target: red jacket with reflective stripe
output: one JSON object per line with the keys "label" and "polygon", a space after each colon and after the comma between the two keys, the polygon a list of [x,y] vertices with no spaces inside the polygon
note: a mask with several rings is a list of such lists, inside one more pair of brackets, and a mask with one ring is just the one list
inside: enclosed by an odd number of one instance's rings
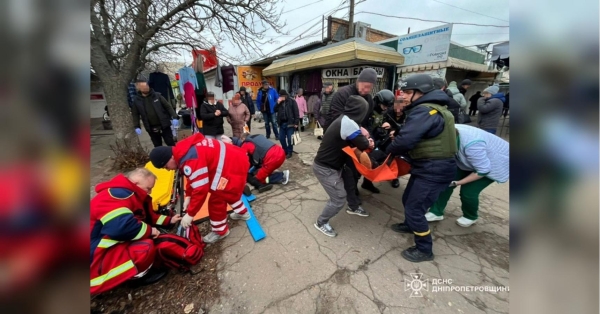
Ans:
{"label": "red jacket with reflective stripe", "polygon": [[147,193],[121,174],[111,180],[100,184],[96,186],[97,195],[90,201],[90,256],[91,262],[90,271],[90,279],[91,293],[95,294],[110,290],[139,273],[129,256],[127,247],[132,241],[151,238],[152,225],[156,224],[165,225],[170,224],[170,217],[155,213],[152,209],[151,197]]}
{"label": "red jacket with reflective stripe", "polygon": [[186,196],[192,196],[187,211],[189,215],[195,216],[205,202],[208,191],[212,197],[219,197],[231,204],[240,200],[246,183],[247,174],[250,166],[246,152],[240,148],[217,140],[207,139],[201,134],[196,134],[177,143],[173,150],[173,156],[183,174],[187,177]]}

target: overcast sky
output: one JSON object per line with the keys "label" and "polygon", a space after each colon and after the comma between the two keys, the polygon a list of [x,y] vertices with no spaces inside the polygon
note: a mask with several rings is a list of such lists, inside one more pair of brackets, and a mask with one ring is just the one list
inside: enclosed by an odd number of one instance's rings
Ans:
{"label": "overcast sky", "polygon": [[[396,35],[405,35],[410,27],[411,33],[445,24],[438,22],[428,22],[387,17],[361,13],[365,11],[389,15],[441,21],[505,26],[509,24],[509,0],[375,0],[356,0],[359,4],[355,6],[355,22],[362,22],[370,24],[372,28]],[[263,46],[263,53],[268,53],[292,40],[289,44],[271,54],[271,56],[314,41],[321,40],[321,23],[322,15],[332,12],[343,0],[288,0],[279,2],[278,7],[285,12],[280,18],[288,23],[283,31],[289,31],[289,35],[278,35],[272,30],[267,30],[265,35],[275,39],[276,43]],[[509,28],[488,27],[454,24],[451,40],[467,46],[505,41],[509,40]],[[229,41],[220,44],[222,52],[232,56],[239,55],[238,50]],[[348,19],[349,9],[345,7],[332,15],[335,17]],[[180,57],[178,61],[191,61],[191,52],[186,52],[186,57]],[[346,0],[342,7],[348,6],[350,1]],[[316,32],[316,35],[309,38],[304,37]],[[302,33],[302,38],[294,38]]]}

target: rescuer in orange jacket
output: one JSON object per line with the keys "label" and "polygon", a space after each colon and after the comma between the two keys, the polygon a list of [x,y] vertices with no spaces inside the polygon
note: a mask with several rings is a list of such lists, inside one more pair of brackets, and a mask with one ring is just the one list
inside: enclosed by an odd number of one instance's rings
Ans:
{"label": "rescuer in orange jacket", "polygon": [[[159,231],[152,225],[163,226],[176,223],[182,218],[178,215],[171,217],[155,213],[152,209],[152,201],[149,194],[155,184],[156,176],[145,168],[139,168],[125,175],[120,174],[107,182],[101,183],[96,186],[97,195],[90,201],[90,255],[91,259],[90,274],[90,289],[92,294],[98,294],[112,289],[130,279],[144,276],[154,263],[155,255],[155,250],[152,238],[158,237]],[[154,282],[164,276],[165,272],[152,275]]]}
{"label": "rescuer in orange jacket", "polygon": [[208,207],[212,231],[202,238],[205,243],[213,243],[225,237],[230,233],[227,223],[227,203],[231,206],[234,212],[229,217],[234,220],[247,220],[251,218],[241,199],[246,183],[246,179],[249,168],[249,161],[245,152],[240,148],[215,139],[208,139],[198,133],[179,142],[174,147],[164,146],[154,148],[150,154],[150,160],[156,168],[164,168],[170,170],[180,169],[187,178],[186,191],[184,206],[187,212],[182,219],[181,224],[185,229],[193,224],[193,218],[201,208],[210,192],[210,197]]}

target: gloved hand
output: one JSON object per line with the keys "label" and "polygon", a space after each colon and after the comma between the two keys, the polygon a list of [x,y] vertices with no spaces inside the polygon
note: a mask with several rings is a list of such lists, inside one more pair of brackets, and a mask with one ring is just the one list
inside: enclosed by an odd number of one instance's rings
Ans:
{"label": "gloved hand", "polygon": [[138,135],[141,135],[141,129],[140,128],[136,128],[135,131]]}
{"label": "gloved hand", "polygon": [[185,214],[181,221],[181,226],[186,229],[190,227],[192,225],[193,221],[193,217],[188,214]]}
{"label": "gloved hand", "polygon": [[174,119],[172,120],[172,124],[174,127],[178,127],[179,125],[179,121],[178,119]]}

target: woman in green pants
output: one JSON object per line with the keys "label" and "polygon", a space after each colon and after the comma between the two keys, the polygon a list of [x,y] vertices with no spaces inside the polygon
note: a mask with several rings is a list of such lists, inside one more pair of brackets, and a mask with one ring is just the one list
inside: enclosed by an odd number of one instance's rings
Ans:
{"label": "woman in green pants", "polygon": [[463,227],[470,227],[478,220],[479,193],[493,182],[505,183],[509,178],[509,143],[502,139],[481,129],[462,124],[456,124],[458,151],[456,155],[458,168],[456,178],[445,191],[441,193],[437,200],[426,215],[426,219],[430,222],[443,220],[444,210],[455,188],[461,185],[460,194],[463,216],[457,220],[457,224]]}

